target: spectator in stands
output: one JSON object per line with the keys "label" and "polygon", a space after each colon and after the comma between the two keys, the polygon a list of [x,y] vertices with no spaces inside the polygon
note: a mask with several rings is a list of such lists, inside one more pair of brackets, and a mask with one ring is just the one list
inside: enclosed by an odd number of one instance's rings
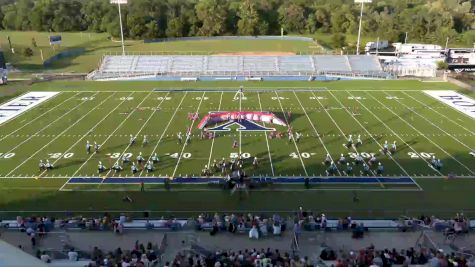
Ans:
{"label": "spectator in stands", "polygon": [[70,261],[78,261],[78,254],[75,250],[74,252],[74,248],[71,248],[69,252],[68,253],[68,257]]}
{"label": "spectator in stands", "polygon": [[353,233],[352,237],[355,238],[363,238],[365,229],[363,223],[361,223],[353,228],[353,232],[351,233]]}
{"label": "spectator in stands", "polygon": [[36,245],[36,239],[35,234],[33,231],[30,235],[30,239],[33,249]]}
{"label": "spectator in stands", "polygon": [[250,231],[249,232],[249,238],[252,239],[259,239],[259,235],[258,230],[256,226],[257,225],[253,225]]}
{"label": "spectator in stands", "polygon": [[51,263],[51,257],[44,251],[43,251],[40,257],[40,260],[46,263]]}

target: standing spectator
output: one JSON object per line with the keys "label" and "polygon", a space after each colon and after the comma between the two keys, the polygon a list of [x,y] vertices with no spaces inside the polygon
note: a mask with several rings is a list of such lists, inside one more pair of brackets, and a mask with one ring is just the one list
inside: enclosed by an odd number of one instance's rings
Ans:
{"label": "standing spectator", "polygon": [[36,239],[35,234],[34,232],[30,234],[30,238],[33,249],[36,245]]}

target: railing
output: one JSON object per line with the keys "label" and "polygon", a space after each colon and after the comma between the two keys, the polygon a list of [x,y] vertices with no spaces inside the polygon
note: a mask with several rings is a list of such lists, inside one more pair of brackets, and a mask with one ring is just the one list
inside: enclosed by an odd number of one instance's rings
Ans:
{"label": "railing", "polygon": [[184,71],[162,72],[156,72],[152,70],[151,71],[141,72],[119,71],[110,72],[102,71],[97,71],[92,79],[104,79],[140,77],[144,76],[169,77],[244,77],[274,77],[278,76],[301,77],[329,76],[330,77],[343,77],[356,78],[354,77],[373,79],[391,79],[392,77],[390,74],[382,72],[343,72],[321,71],[313,71],[309,72],[305,71],[234,71]]}
{"label": "railing", "polygon": [[299,247],[299,242],[297,234],[294,231],[291,237],[291,249],[293,256],[298,256],[300,250]]}

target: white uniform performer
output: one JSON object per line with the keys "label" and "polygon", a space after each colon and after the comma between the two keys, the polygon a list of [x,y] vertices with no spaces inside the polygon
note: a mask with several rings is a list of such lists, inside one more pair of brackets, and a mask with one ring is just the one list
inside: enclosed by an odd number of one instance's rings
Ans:
{"label": "white uniform performer", "polygon": [[50,170],[54,168],[53,164],[48,161],[50,160],[46,160],[45,168],[49,170]]}
{"label": "white uniform performer", "polygon": [[87,154],[90,154],[92,145],[91,145],[89,141],[87,141],[86,146],[86,150]]}
{"label": "white uniform performer", "polygon": [[45,170],[45,165],[41,159],[39,165],[39,170],[41,171]]}
{"label": "white uniform performer", "polygon": [[149,141],[148,140],[147,135],[144,135],[143,142],[143,146],[146,146],[147,145]]}
{"label": "white uniform performer", "polygon": [[100,146],[101,145],[97,144],[97,142],[94,142],[94,145],[95,153],[99,153]]}
{"label": "white uniform performer", "polygon": [[358,136],[356,145],[358,146],[362,145],[361,135],[359,134]]}
{"label": "white uniform performer", "polygon": [[245,97],[244,94],[243,90],[243,86],[240,86],[240,87],[234,96],[233,100],[237,100],[242,99]]}
{"label": "white uniform performer", "polygon": [[393,153],[394,154],[397,150],[396,141],[393,141],[393,144],[391,146],[391,153]]}
{"label": "white uniform performer", "polygon": [[150,161],[149,160],[146,166],[146,169],[148,173],[153,172],[154,168],[153,165],[154,164]]}
{"label": "white uniform performer", "polygon": [[117,161],[113,166],[112,168],[115,172],[115,173],[119,172],[123,170],[122,165],[121,167]]}
{"label": "white uniform performer", "polygon": [[104,171],[105,171],[106,168],[105,167],[102,163],[103,162],[99,161],[98,168],[98,173],[100,173]]}
{"label": "white uniform performer", "polygon": [[133,163],[131,167],[131,171],[133,175],[134,174],[138,172],[138,169],[134,162]]}
{"label": "white uniform performer", "polygon": [[134,137],[131,133],[130,135],[130,139],[129,143],[130,145],[134,145],[136,141],[136,137]]}
{"label": "white uniform performer", "polygon": [[159,162],[159,157],[156,152],[155,154],[154,152],[154,154],[151,159],[154,164],[155,162],[155,164]]}

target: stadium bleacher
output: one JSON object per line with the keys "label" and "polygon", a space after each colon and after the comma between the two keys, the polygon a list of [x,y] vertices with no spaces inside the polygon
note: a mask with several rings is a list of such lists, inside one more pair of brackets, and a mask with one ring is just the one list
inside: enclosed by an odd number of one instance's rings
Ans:
{"label": "stadium bleacher", "polygon": [[376,56],[316,55],[318,56],[305,55],[283,56],[222,56],[185,55],[128,55],[124,56],[104,56],[99,68],[88,78],[95,80],[114,78],[114,79],[132,77],[149,76],[164,77],[201,77],[205,76],[210,77],[253,77],[286,77],[290,80],[294,77],[302,76],[307,77],[330,74],[336,76],[358,77],[387,78],[388,74],[384,72]]}

